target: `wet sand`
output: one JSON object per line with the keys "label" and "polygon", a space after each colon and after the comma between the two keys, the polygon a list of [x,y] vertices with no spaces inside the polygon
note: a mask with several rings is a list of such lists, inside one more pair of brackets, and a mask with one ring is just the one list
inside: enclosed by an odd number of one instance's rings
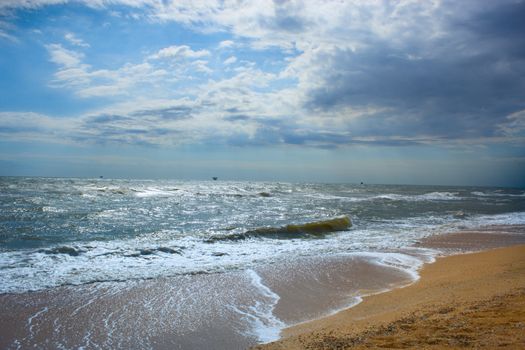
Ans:
{"label": "wet sand", "polygon": [[279,296],[279,300],[274,307],[273,314],[286,324],[294,324],[322,317],[357,304],[360,300],[359,296],[363,290],[378,292],[398,286],[410,284],[414,277],[406,272],[393,267],[378,265],[362,256],[349,254],[330,258],[315,258],[305,259],[298,263],[286,266],[265,266],[258,270],[266,285]]}
{"label": "wet sand", "polygon": [[350,253],[344,256],[290,259],[284,264],[269,264],[246,270],[212,274],[186,275],[160,279],[97,283],[77,286],[66,286],[35,292],[0,295],[0,349],[34,348],[45,349],[67,348],[172,349],[245,349],[258,343],[278,339],[280,330],[286,325],[317,318],[352,305],[357,301],[355,296],[361,290],[382,290],[411,282],[413,276],[396,268],[378,265],[373,257]]}
{"label": "wet sand", "polygon": [[248,325],[242,321],[238,314],[226,306],[235,299],[238,308],[249,309],[258,298],[257,290],[247,291],[245,287],[249,282],[244,274],[233,273],[225,275],[218,274],[175,277],[171,278],[133,281],[118,283],[99,283],[76,286],[68,286],[35,292],[0,295],[0,304],[2,308],[0,315],[0,349],[55,349],[59,348],[70,349],[198,349],[202,348],[233,349],[246,348],[256,343],[256,339],[245,336],[234,330],[247,331]]}
{"label": "wet sand", "polygon": [[[388,348],[438,349],[447,348],[490,348],[525,349],[525,244],[473,253],[441,257],[435,263],[425,265],[421,272],[420,280],[407,287],[367,297],[358,305],[328,317],[300,324],[283,330],[283,340],[255,347],[259,349],[343,349]],[[479,231],[468,231],[428,238],[420,242],[420,246],[445,249],[453,252],[484,249],[521,243],[525,231],[522,226],[489,227]]]}
{"label": "wet sand", "polygon": [[419,241],[415,246],[437,249],[445,253],[450,253],[472,251],[478,251],[515,245],[525,244],[525,226],[521,225],[508,225],[506,226],[488,226],[472,230],[464,230],[447,234],[431,236]]}
{"label": "wet sand", "polygon": [[[408,287],[365,298],[361,304],[328,317],[318,318],[356,304],[361,294],[374,293],[410,284],[414,276],[408,271],[378,263],[377,256],[352,253],[328,257],[304,257],[281,264],[263,265],[253,269],[215,274],[189,275],[159,279],[60,287],[38,292],[0,295],[0,348],[83,348],[228,349],[245,349],[269,338],[275,339],[283,325],[315,319],[284,330],[284,340],[261,347],[272,349],[343,349],[352,344],[367,347],[387,346],[396,340],[408,344],[419,339],[430,339],[413,347],[436,341],[421,334],[431,328],[437,334],[442,331],[429,325],[437,321],[444,332],[454,327],[439,323],[459,319],[466,313],[481,311],[486,316],[474,316],[484,321],[502,299],[506,305],[516,305],[518,311],[523,309],[523,289],[525,285],[525,245],[477,254],[457,255],[441,259],[424,267],[420,281]],[[430,238],[420,241],[418,249],[381,254],[404,254],[404,259],[421,254],[424,247],[453,253],[516,244],[525,239],[525,227],[505,227],[485,228],[479,232],[468,231]],[[520,331],[525,323],[523,315],[518,312],[501,321],[501,328]],[[478,339],[467,327],[461,335],[439,335],[447,341]],[[400,341],[401,331],[418,339]],[[497,339],[509,338],[503,333]]]}

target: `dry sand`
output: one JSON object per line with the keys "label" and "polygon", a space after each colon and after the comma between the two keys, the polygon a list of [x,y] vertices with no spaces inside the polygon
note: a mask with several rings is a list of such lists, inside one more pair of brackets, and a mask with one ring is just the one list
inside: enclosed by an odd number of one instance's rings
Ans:
{"label": "dry sand", "polygon": [[283,333],[284,338],[277,342],[256,347],[258,349],[343,349],[388,348],[439,349],[445,348],[525,349],[525,244],[481,252],[439,258],[435,263],[427,265],[422,269],[420,280],[407,287],[368,297],[360,304],[329,317],[305,323],[286,329]]}

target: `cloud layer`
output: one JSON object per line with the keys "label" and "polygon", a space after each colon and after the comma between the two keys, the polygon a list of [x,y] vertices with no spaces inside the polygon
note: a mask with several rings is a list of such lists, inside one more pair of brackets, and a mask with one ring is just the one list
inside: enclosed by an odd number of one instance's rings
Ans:
{"label": "cloud layer", "polygon": [[[204,47],[177,40],[164,47],[142,47],[141,58],[111,66],[95,61],[95,43],[88,42],[80,33],[66,32],[62,41],[44,42],[48,60],[57,68],[47,86],[68,91],[77,99],[103,99],[108,102],[102,107],[70,116],[56,129],[53,116],[29,111],[23,114],[4,109],[0,122],[0,133],[6,138],[35,137],[64,142],[124,143],[158,145],[202,144],[259,145],[287,144],[327,148],[355,145],[475,144],[508,143],[523,145],[523,113],[525,106],[525,3],[521,1],[285,1],[223,1],[85,0],[75,1],[98,11],[111,13],[115,21],[138,21],[163,26],[173,22],[198,35],[222,35]],[[65,0],[0,2],[0,37],[16,38],[16,18],[21,18],[26,10],[41,11],[49,6],[69,6],[72,2]]]}

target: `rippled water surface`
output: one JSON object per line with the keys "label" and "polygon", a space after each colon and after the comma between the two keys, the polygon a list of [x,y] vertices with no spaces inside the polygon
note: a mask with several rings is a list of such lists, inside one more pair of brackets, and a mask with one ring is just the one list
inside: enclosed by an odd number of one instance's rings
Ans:
{"label": "rippled water surface", "polygon": [[[294,257],[323,256],[349,252],[382,252],[410,246],[419,239],[430,234],[490,224],[525,224],[525,193],[519,189],[419,186],[268,183],[258,182],[186,181],[30,178],[5,178],[0,178],[0,292],[19,292],[102,281],[118,281],[248,269],[263,263],[277,262]],[[293,224],[302,224],[349,215],[354,226],[346,230],[313,235],[308,234],[288,235],[257,234],[261,228],[278,228]]]}

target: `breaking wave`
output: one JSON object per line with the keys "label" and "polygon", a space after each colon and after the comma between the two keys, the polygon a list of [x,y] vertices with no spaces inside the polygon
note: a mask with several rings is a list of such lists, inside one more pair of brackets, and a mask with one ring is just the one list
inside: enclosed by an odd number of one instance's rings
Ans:
{"label": "breaking wave", "polygon": [[328,233],[346,230],[352,226],[351,219],[347,216],[343,216],[330,219],[302,224],[292,224],[280,227],[264,227],[258,228],[241,233],[225,235],[217,235],[205,241],[209,243],[213,243],[217,241],[230,240],[239,240],[256,237],[271,238],[278,238],[282,239],[291,238],[299,238],[307,236],[321,236]]}
{"label": "breaking wave", "polygon": [[445,192],[431,192],[427,193],[418,195],[407,195],[393,194],[389,194],[379,195],[372,198],[375,199],[383,199],[395,201],[434,201],[455,200],[459,200],[463,198],[459,196],[459,193]]}

